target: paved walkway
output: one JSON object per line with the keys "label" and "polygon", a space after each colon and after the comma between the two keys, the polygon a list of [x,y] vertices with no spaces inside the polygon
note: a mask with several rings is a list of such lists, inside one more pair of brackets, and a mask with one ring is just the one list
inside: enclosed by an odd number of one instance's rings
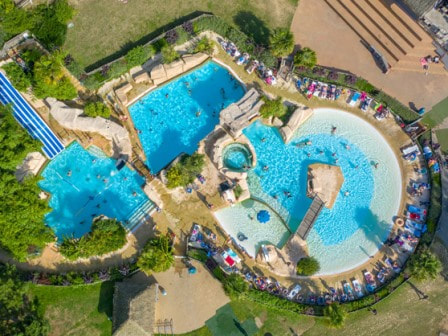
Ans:
{"label": "paved walkway", "polygon": [[[441,168],[441,172],[442,194],[442,198],[441,202],[442,206],[442,212],[439,220],[437,232],[437,236],[442,240],[446,247],[448,247],[448,168],[440,164]],[[437,137],[435,132],[432,132],[433,140],[437,142]],[[441,155],[439,148],[439,155]]]}
{"label": "paved walkway", "polygon": [[402,102],[405,106],[425,107],[427,111],[448,95],[448,76],[431,74],[427,75],[418,72],[395,70],[386,75],[377,67],[369,51],[362,45],[358,36],[325,1],[305,0],[300,0],[291,27],[297,45],[309,47],[316,51],[319,64],[327,66],[350,71],[364,78],[383,91]]}

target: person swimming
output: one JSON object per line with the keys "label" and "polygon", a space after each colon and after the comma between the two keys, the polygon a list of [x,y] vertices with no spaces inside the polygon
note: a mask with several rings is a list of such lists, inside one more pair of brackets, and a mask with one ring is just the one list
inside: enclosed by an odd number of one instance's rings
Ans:
{"label": "person swimming", "polygon": [[198,110],[195,115],[197,116],[195,117],[199,117],[201,115],[201,111],[199,110]]}
{"label": "person swimming", "polygon": [[308,152],[306,155],[308,156],[306,157],[311,157],[311,153]]}
{"label": "person swimming", "polygon": [[332,126],[331,130],[331,134],[334,135],[336,133],[337,127],[333,126]]}
{"label": "person swimming", "polygon": [[70,170],[68,170],[67,175],[69,178],[72,174],[72,171]]}
{"label": "person swimming", "polygon": [[308,140],[304,143],[308,146],[311,146],[312,145],[312,141],[310,140]]}
{"label": "person swimming", "polygon": [[350,150],[351,148],[348,144],[344,144],[346,145],[344,146],[346,150]]}
{"label": "person swimming", "polygon": [[263,171],[268,171],[269,169],[270,168],[266,165],[264,166],[263,167]]}
{"label": "person swimming", "polygon": [[266,138],[264,136],[262,139],[261,137],[261,142],[265,142],[266,140]]}
{"label": "person swimming", "polygon": [[137,192],[135,191],[133,191],[132,194],[133,197],[136,197],[137,196]]}
{"label": "person swimming", "polygon": [[349,191],[345,191],[344,193],[344,197],[345,195],[346,197],[350,195]]}
{"label": "person swimming", "polygon": [[169,94],[167,92],[165,95],[165,98],[169,98]]}

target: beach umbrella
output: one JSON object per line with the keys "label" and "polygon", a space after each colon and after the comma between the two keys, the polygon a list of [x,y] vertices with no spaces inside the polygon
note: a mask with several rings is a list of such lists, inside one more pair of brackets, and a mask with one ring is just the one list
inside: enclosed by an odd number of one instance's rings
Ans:
{"label": "beach umbrella", "polygon": [[269,221],[270,219],[270,215],[268,211],[266,210],[262,210],[258,212],[257,216],[257,220],[261,223],[265,223]]}
{"label": "beach umbrella", "polygon": [[194,266],[192,266],[188,268],[188,273],[191,274],[196,274],[197,270]]}

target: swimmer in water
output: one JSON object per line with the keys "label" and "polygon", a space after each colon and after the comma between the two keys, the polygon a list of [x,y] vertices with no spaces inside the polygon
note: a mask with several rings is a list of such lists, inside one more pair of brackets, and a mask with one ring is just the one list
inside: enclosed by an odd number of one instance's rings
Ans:
{"label": "swimmer in water", "polygon": [[306,145],[309,146],[313,145],[312,144],[312,143],[309,139],[307,142],[306,140]]}
{"label": "swimmer in water", "polygon": [[337,128],[338,127],[332,126],[331,133],[333,136],[336,132]]}
{"label": "swimmer in water", "polygon": [[336,157],[337,153],[335,152],[333,152],[332,155],[332,157]]}
{"label": "swimmer in water", "polygon": [[263,137],[262,139],[261,137],[261,142],[265,142],[266,140],[267,139]]}
{"label": "swimmer in water", "polygon": [[275,193],[272,197],[275,199],[278,199],[278,195],[276,194]]}
{"label": "swimmer in water", "polygon": [[308,152],[306,155],[308,156],[306,157],[311,157],[311,153]]}
{"label": "swimmer in water", "polygon": [[137,196],[137,192],[135,191],[133,191],[132,196],[135,197]]}
{"label": "swimmer in water", "polygon": [[359,165],[357,165],[353,168],[358,169],[359,167]]}
{"label": "swimmer in water", "polygon": [[199,110],[198,110],[195,115],[197,116],[195,117],[199,117],[201,115],[201,111]]}
{"label": "swimmer in water", "polygon": [[165,98],[169,98],[169,94],[167,93],[166,92]]}
{"label": "swimmer in water", "polygon": [[377,169],[379,165],[379,163],[377,162],[375,163],[374,164],[374,168]]}
{"label": "swimmer in water", "polygon": [[344,196],[346,196],[346,197],[350,195],[349,191],[345,191]]}
{"label": "swimmer in water", "polygon": [[347,144],[345,144],[345,148],[346,150],[350,150],[352,148]]}
{"label": "swimmer in water", "polygon": [[319,153],[319,155],[323,155],[324,153],[324,151],[320,150]]}
{"label": "swimmer in water", "polygon": [[96,163],[96,159],[94,159],[93,158],[92,163]]}
{"label": "swimmer in water", "polygon": [[72,171],[70,170],[68,170],[67,175],[68,176],[70,177],[72,173]]}
{"label": "swimmer in water", "polygon": [[99,173],[96,177],[98,178],[96,179],[100,179],[101,177],[101,175]]}
{"label": "swimmer in water", "polygon": [[268,171],[269,169],[269,168],[266,164],[263,168],[263,171]]}

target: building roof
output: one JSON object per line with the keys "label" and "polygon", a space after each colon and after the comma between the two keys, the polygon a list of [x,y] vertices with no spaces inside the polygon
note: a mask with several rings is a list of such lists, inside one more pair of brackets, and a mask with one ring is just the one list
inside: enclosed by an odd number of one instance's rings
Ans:
{"label": "building roof", "polygon": [[157,289],[156,285],[150,285],[143,283],[137,283],[129,281],[116,283],[113,301],[113,324],[114,336],[149,336],[153,334],[155,322],[156,293]]}
{"label": "building roof", "polygon": [[408,7],[418,18],[422,17],[425,13],[431,9],[436,4],[437,0],[402,0],[402,3]]}

